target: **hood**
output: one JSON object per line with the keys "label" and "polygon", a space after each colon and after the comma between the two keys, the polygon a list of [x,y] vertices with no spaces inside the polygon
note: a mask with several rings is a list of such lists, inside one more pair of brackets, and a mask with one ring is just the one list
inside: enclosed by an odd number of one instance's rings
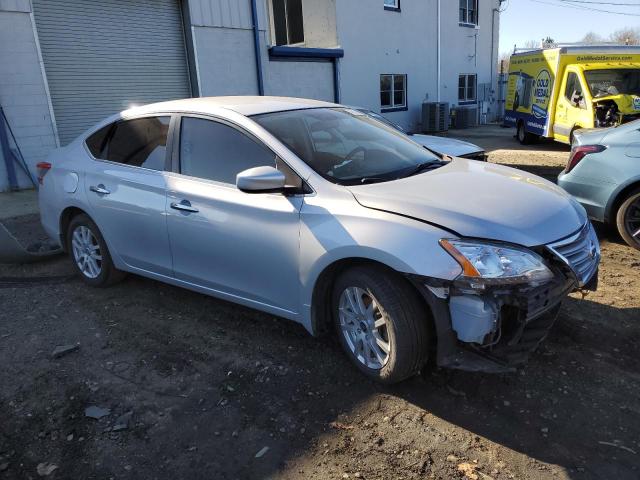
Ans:
{"label": "hood", "polygon": [[624,115],[635,114],[640,114],[640,96],[628,94],[618,94],[616,95],[611,95],[593,98],[592,101],[595,104],[605,101],[611,101],[615,102],[618,108],[618,111]]}
{"label": "hood", "polygon": [[526,246],[535,246],[549,243],[567,236],[579,229],[587,220],[584,209],[568,194],[555,185],[541,178],[513,168],[462,159],[456,159],[438,169],[394,181],[348,187],[359,203],[363,206],[411,217],[438,225],[454,231],[463,236],[503,241]]}
{"label": "hood", "polygon": [[467,142],[446,137],[434,136],[419,134],[411,134],[411,139],[420,144],[438,153],[445,154],[451,156],[460,156],[484,151],[484,149],[474,144]]}

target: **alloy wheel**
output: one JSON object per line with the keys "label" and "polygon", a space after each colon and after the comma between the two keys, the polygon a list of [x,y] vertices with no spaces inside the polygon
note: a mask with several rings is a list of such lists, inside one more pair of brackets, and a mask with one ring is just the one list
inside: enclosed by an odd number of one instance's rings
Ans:
{"label": "alloy wheel", "polygon": [[627,231],[630,236],[640,245],[640,196],[634,202],[629,205],[625,213],[624,224]]}
{"label": "alloy wheel", "polygon": [[74,259],[78,268],[82,274],[89,278],[94,279],[100,275],[102,270],[102,256],[99,243],[90,229],[86,226],[80,225],[72,232],[72,247]]}
{"label": "alloy wheel", "polygon": [[351,352],[360,363],[371,369],[378,370],[382,368],[387,364],[392,345],[389,339],[388,326],[386,315],[375,298],[370,292],[358,287],[348,287],[341,293],[339,301],[339,319],[341,332]]}

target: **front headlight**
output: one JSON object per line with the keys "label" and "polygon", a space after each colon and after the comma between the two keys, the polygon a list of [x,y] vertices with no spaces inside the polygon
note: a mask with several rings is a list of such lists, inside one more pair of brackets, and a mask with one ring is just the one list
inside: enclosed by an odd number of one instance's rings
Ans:
{"label": "front headlight", "polygon": [[553,274],[544,263],[540,256],[527,249],[497,244],[474,241],[449,239],[442,239],[439,244],[459,263],[463,270],[462,277],[471,280],[477,280],[479,284],[515,284],[519,283],[540,284],[553,278]]}

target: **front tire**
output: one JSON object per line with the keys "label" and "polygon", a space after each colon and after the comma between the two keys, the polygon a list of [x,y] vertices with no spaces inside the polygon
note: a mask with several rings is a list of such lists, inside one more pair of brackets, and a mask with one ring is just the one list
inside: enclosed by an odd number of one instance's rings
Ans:
{"label": "front tire", "polygon": [[621,205],[617,212],[616,219],[616,225],[619,233],[626,243],[632,247],[640,250],[640,190],[636,190],[629,195]]}
{"label": "front tire", "polygon": [[350,269],[343,273],[335,282],[332,299],[332,309],[341,345],[351,360],[362,373],[376,381],[389,384],[401,381],[417,373],[424,365],[428,356],[429,334],[427,313],[416,292],[400,277],[379,267],[362,266]]}
{"label": "front tire", "polygon": [[125,276],[124,272],[117,270],[113,263],[105,241],[96,224],[86,214],[81,214],[74,217],[69,224],[67,232],[67,248],[76,271],[85,283],[94,287],[107,287],[119,281]]}

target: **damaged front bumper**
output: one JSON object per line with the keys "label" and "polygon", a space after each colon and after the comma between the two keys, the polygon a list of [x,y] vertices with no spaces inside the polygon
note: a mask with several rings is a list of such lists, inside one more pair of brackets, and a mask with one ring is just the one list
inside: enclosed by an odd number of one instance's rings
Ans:
{"label": "damaged front bumper", "polygon": [[570,293],[577,290],[596,290],[598,278],[597,266],[599,258],[594,259],[595,267],[586,278],[574,272],[569,264],[550,247],[546,254],[553,279],[541,285],[533,286],[525,284],[504,286],[496,285],[475,289],[465,282],[449,281],[420,277],[411,278],[431,308],[437,336],[437,364],[442,367],[489,373],[511,372],[528,360],[529,356],[544,339],[556,320],[562,300]]}

